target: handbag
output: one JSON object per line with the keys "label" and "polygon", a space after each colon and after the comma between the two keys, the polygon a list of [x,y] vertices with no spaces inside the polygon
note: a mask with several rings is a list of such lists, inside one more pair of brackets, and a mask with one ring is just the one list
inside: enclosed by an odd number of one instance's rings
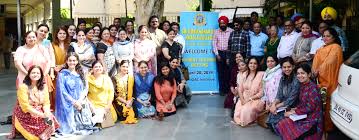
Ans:
{"label": "handbag", "polygon": [[115,124],[113,120],[112,115],[110,111],[107,111],[104,115],[104,119],[102,123],[101,122],[101,127],[104,128],[106,128],[114,126]]}
{"label": "handbag", "polygon": [[264,110],[266,111],[262,111],[261,114],[260,112],[257,118],[257,120],[256,120],[258,125],[264,128],[268,128],[268,126],[266,122],[269,115],[269,111],[268,110]]}
{"label": "handbag", "polygon": [[189,72],[188,67],[187,67],[183,64],[182,63],[181,70],[185,80],[187,80],[185,81],[189,80]]}

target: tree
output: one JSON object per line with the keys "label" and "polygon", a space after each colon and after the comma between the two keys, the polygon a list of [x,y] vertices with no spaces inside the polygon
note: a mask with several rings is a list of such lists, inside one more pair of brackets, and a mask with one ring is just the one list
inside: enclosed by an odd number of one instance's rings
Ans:
{"label": "tree", "polygon": [[136,10],[135,21],[137,25],[147,25],[148,21],[150,16],[155,15],[156,15],[160,18],[162,17],[164,9],[164,1],[166,0],[135,0]]}

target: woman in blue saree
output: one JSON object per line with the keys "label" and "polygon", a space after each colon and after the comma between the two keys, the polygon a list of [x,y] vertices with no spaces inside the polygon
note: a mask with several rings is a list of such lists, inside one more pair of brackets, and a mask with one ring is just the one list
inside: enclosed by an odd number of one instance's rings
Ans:
{"label": "woman in blue saree", "polygon": [[74,53],[68,53],[66,61],[66,65],[63,70],[61,70],[58,76],[56,87],[56,96],[55,115],[61,125],[59,130],[60,134],[64,134],[89,135],[100,128],[94,127],[95,124],[91,121],[92,116],[91,107],[87,98],[88,88],[87,81],[85,81],[84,75],[82,69],[80,65],[78,56]]}
{"label": "woman in blue saree", "polygon": [[139,72],[135,74],[135,100],[134,105],[135,105],[137,109],[137,113],[139,118],[146,118],[154,116],[156,111],[154,107],[150,102],[151,96],[149,93],[150,89],[153,84],[154,75],[150,72],[148,72],[148,63],[145,61],[140,61],[138,64]]}

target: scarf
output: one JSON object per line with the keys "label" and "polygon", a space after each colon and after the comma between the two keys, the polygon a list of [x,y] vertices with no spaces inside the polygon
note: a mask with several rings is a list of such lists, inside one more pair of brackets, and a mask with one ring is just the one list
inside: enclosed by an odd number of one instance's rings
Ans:
{"label": "scarf", "polygon": [[[149,73],[145,73],[147,74],[143,77],[140,73],[137,73],[137,75],[139,78],[141,82],[139,88],[138,86],[138,91],[141,91],[142,93],[147,92],[148,92],[148,91],[151,87],[151,83],[147,83],[148,77],[149,77]],[[141,93],[136,93],[139,94]]]}
{"label": "scarf", "polygon": [[314,37],[316,37],[318,36],[312,33],[311,33],[307,35],[302,35],[303,38],[308,38],[316,36]]}
{"label": "scarf", "polygon": [[[273,72],[274,74],[279,68],[280,70],[280,65],[279,65],[275,66],[275,67],[271,69],[267,68],[267,71],[266,69],[265,73],[263,77],[263,81],[265,82],[271,79],[272,79],[273,75],[274,76]],[[264,82],[263,85],[265,84]]]}
{"label": "scarf", "polygon": [[123,41],[119,40],[118,43],[121,45],[126,45],[131,42],[127,40]]}

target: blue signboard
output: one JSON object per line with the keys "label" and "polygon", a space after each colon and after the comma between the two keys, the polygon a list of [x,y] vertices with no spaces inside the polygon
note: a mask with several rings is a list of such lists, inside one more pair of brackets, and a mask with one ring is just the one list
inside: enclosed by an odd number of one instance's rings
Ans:
{"label": "blue signboard", "polygon": [[217,22],[219,14],[215,12],[182,12],[180,15],[180,33],[184,36],[185,40],[185,50],[183,56],[183,60],[184,64],[188,67],[190,75],[190,80],[187,81],[193,93],[218,93],[219,89],[217,72],[216,63],[216,58],[213,52],[212,41],[214,31],[218,28],[218,22]]}

